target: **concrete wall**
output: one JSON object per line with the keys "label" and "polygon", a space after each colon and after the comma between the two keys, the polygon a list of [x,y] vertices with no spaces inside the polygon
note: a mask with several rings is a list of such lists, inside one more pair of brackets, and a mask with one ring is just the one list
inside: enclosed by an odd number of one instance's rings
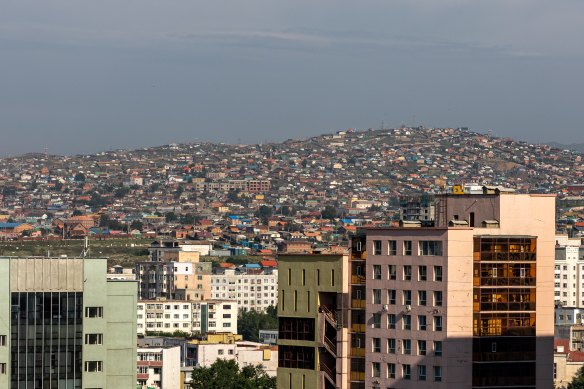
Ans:
{"label": "concrete wall", "polygon": [[5,335],[7,340],[6,346],[0,346],[0,363],[6,363],[7,374],[0,375],[0,388],[10,388],[10,379],[11,358],[10,349],[11,337],[10,330],[11,308],[10,279],[10,259],[6,258],[0,258],[0,335]]}

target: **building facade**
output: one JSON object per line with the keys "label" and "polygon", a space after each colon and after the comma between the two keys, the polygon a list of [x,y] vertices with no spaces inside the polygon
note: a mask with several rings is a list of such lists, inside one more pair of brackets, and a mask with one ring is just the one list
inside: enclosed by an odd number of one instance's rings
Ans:
{"label": "building facade", "polygon": [[213,299],[224,299],[237,301],[238,308],[244,311],[249,311],[253,310],[263,312],[267,308],[271,306],[276,307],[278,300],[278,269],[271,268],[255,269],[225,269],[217,268],[215,274],[211,274],[211,295]]}
{"label": "building facade", "polygon": [[349,256],[340,254],[292,254],[279,256],[279,294],[278,315],[279,319],[277,388],[349,388],[349,329],[350,325],[349,294]]}
{"label": "building facade", "polygon": [[581,246],[581,238],[570,238],[566,235],[556,235],[555,257],[554,288],[555,302],[556,306],[584,308],[584,246]]}
{"label": "building facade", "polygon": [[172,333],[178,331],[194,334],[206,334],[210,332],[222,332],[237,333],[237,319],[238,309],[236,301],[226,301],[210,300],[206,301],[161,300],[157,301],[140,301],[137,305],[137,333],[145,336],[148,332],[159,333]]}
{"label": "building facade", "polygon": [[370,323],[366,331],[367,362],[366,386],[413,388],[423,385],[438,388],[501,388],[506,387],[549,388],[552,384],[553,312],[553,264],[555,240],[555,197],[543,195],[521,195],[496,191],[481,195],[449,195],[437,196],[437,227],[373,229],[367,231],[367,317]]}
{"label": "building facade", "polygon": [[181,379],[180,374],[180,346],[169,346],[167,347],[144,347],[137,349],[137,387],[143,389],[157,388],[158,389],[170,389],[179,388]]}
{"label": "building facade", "polygon": [[5,319],[0,321],[0,372],[0,388],[45,388],[64,387],[76,389],[92,388],[135,387],[136,380],[136,283],[131,281],[110,281],[106,279],[107,265],[105,259],[55,258],[15,258],[1,257],[0,262],[0,317]]}

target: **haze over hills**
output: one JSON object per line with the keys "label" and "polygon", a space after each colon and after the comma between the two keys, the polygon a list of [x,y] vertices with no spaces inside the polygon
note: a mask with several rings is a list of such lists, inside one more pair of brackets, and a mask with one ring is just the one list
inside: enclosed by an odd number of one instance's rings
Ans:
{"label": "haze over hills", "polygon": [[[410,127],[392,129],[357,131],[349,130],[302,139],[289,139],[280,143],[244,145],[198,142],[137,149],[108,151],[95,154],[64,157],[33,153],[15,158],[0,159],[0,185],[26,189],[28,184],[35,190],[44,185],[72,186],[66,197],[76,202],[74,194],[82,197],[95,191],[106,197],[114,191],[125,186],[133,176],[143,177],[146,186],[175,188],[181,186],[194,193],[212,190],[219,193],[229,186],[228,180],[267,180],[272,183],[265,203],[274,204],[291,201],[304,203],[315,196],[325,202],[344,197],[357,196],[375,201],[391,195],[418,192],[439,192],[446,186],[458,183],[472,183],[509,186],[523,192],[532,191],[559,193],[571,184],[583,184],[584,170],[581,153],[477,133],[466,129]],[[83,173],[92,184],[81,192],[70,183],[78,172]],[[120,203],[120,199],[111,197],[112,202]],[[141,205],[149,204],[147,199]]]}
{"label": "haze over hills", "polygon": [[568,150],[572,150],[584,153],[584,143],[580,143],[564,144],[553,142],[548,142],[547,144],[551,146],[559,149]]}

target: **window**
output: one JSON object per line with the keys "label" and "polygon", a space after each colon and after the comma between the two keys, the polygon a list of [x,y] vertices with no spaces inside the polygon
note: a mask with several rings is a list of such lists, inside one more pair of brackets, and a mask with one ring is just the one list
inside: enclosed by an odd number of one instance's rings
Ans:
{"label": "window", "polygon": [[412,254],[412,241],[404,241],[403,244],[403,255],[406,256],[411,256]]}
{"label": "window", "polygon": [[433,367],[434,373],[434,381],[439,382],[443,381],[442,380],[442,370],[441,366],[435,366]]}
{"label": "window", "polygon": [[389,304],[394,305],[396,304],[396,290],[388,290]]}
{"label": "window", "polygon": [[426,355],[427,353],[427,348],[426,341],[424,340],[418,340],[418,355]]}
{"label": "window", "polygon": [[393,240],[389,240],[388,243],[388,255],[392,255],[393,256],[397,255],[397,241]]}
{"label": "window", "polygon": [[373,304],[381,304],[381,289],[373,289]]}
{"label": "window", "polygon": [[411,378],[411,365],[407,364],[403,364],[405,365],[402,365],[402,371],[403,379],[408,380],[412,379]]}
{"label": "window", "polygon": [[434,330],[437,331],[442,331],[442,316],[435,316],[434,319]]}
{"label": "window", "polygon": [[442,306],[443,303],[442,298],[443,295],[441,291],[434,291],[434,306]]}
{"label": "window", "polygon": [[425,381],[426,379],[426,366],[424,365],[418,365],[418,379],[421,381]]}
{"label": "window", "polygon": [[411,315],[404,315],[403,318],[402,323],[403,321],[403,329],[406,330],[411,330]]}
{"label": "window", "polygon": [[381,339],[379,338],[372,338],[372,351],[375,353],[380,353],[381,351]]}
{"label": "window", "polygon": [[381,280],[381,265],[373,265],[373,279]]}
{"label": "window", "polygon": [[373,315],[373,321],[372,328],[381,328],[381,314],[377,313],[376,313],[374,314]]}
{"label": "window", "polygon": [[442,281],[443,277],[442,276],[442,266],[434,266],[434,281]]}
{"label": "window", "polygon": [[418,291],[418,305],[422,306],[426,306],[427,302],[427,292],[422,290]]}
{"label": "window", "polygon": [[425,331],[427,326],[426,316],[424,315],[419,315],[418,318],[418,330],[423,331]]}
{"label": "window", "polygon": [[396,327],[396,315],[394,314],[389,314],[388,317],[388,328],[391,329],[395,329]]}
{"label": "window", "polygon": [[411,281],[412,275],[412,267],[409,265],[405,265],[403,268],[403,279],[407,281]]}
{"label": "window", "polygon": [[306,285],[306,270],[304,269],[302,269],[302,284],[303,286]]}
{"label": "window", "polygon": [[380,373],[381,371],[380,367],[380,363],[377,362],[373,362],[372,365],[372,376],[375,377],[380,377]]}
{"label": "window", "polygon": [[419,244],[419,255],[426,256],[441,256],[442,254],[442,242],[440,241],[420,241]]}
{"label": "window", "polygon": [[7,344],[7,336],[5,335],[0,335],[0,346],[6,346]]}
{"label": "window", "polygon": [[373,241],[374,251],[374,255],[381,255],[382,253],[382,242],[379,240],[375,240]]}
{"label": "window", "polygon": [[394,363],[390,363],[386,366],[388,366],[388,378],[395,378],[396,376],[396,366]]}
{"label": "window", "polygon": [[86,361],[85,364],[85,371],[88,372],[102,372],[102,361]]}
{"label": "window", "polygon": [[403,339],[405,340],[402,340],[403,352],[403,354],[411,354],[411,340],[407,339]]}
{"label": "window", "polygon": [[85,310],[85,317],[88,318],[102,318],[103,316],[103,307],[86,307]]}
{"label": "window", "polygon": [[7,374],[7,364],[5,363],[0,363],[0,374]]}
{"label": "window", "polygon": [[85,334],[85,344],[88,345],[101,345],[103,342],[103,335],[101,334],[96,334],[98,333],[94,334]]}
{"label": "window", "polygon": [[389,265],[388,270],[389,268],[389,279],[392,280],[396,280],[397,270],[397,266],[395,265]]}
{"label": "window", "polygon": [[427,281],[427,267],[425,266],[419,266],[418,269],[418,280],[421,281]]}
{"label": "window", "polygon": [[389,340],[388,338],[388,353],[393,354],[395,354],[396,350],[396,341],[394,338],[390,338]]}
{"label": "window", "polygon": [[442,356],[442,342],[440,341],[435,341],[434,344],[434,352],[435,356]]}
{"label": "window", "polygon": [[406,305],[411,305],[412,303],[412,294],[411,290],[404,290],[403,293],[403,304]]}
{"label": "window", "polygon": [[218,355],[223,355],[224,354],[224,350],[223,349],[219,349],[218,351]]}

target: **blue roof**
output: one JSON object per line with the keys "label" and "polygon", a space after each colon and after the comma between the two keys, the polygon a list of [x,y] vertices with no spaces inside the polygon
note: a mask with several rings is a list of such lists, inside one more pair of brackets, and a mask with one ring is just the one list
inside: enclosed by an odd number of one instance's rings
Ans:
{"label": "blue roof", "polygon": [[245,264],[244,266],[247,268],[260,268],[260,265],[258,264]]}
{"label": "blue roof", "polygon": [[7,222],[5,223],[0,223],[0,229],[3,228],[15,228],[21,225],[23,223]]}

